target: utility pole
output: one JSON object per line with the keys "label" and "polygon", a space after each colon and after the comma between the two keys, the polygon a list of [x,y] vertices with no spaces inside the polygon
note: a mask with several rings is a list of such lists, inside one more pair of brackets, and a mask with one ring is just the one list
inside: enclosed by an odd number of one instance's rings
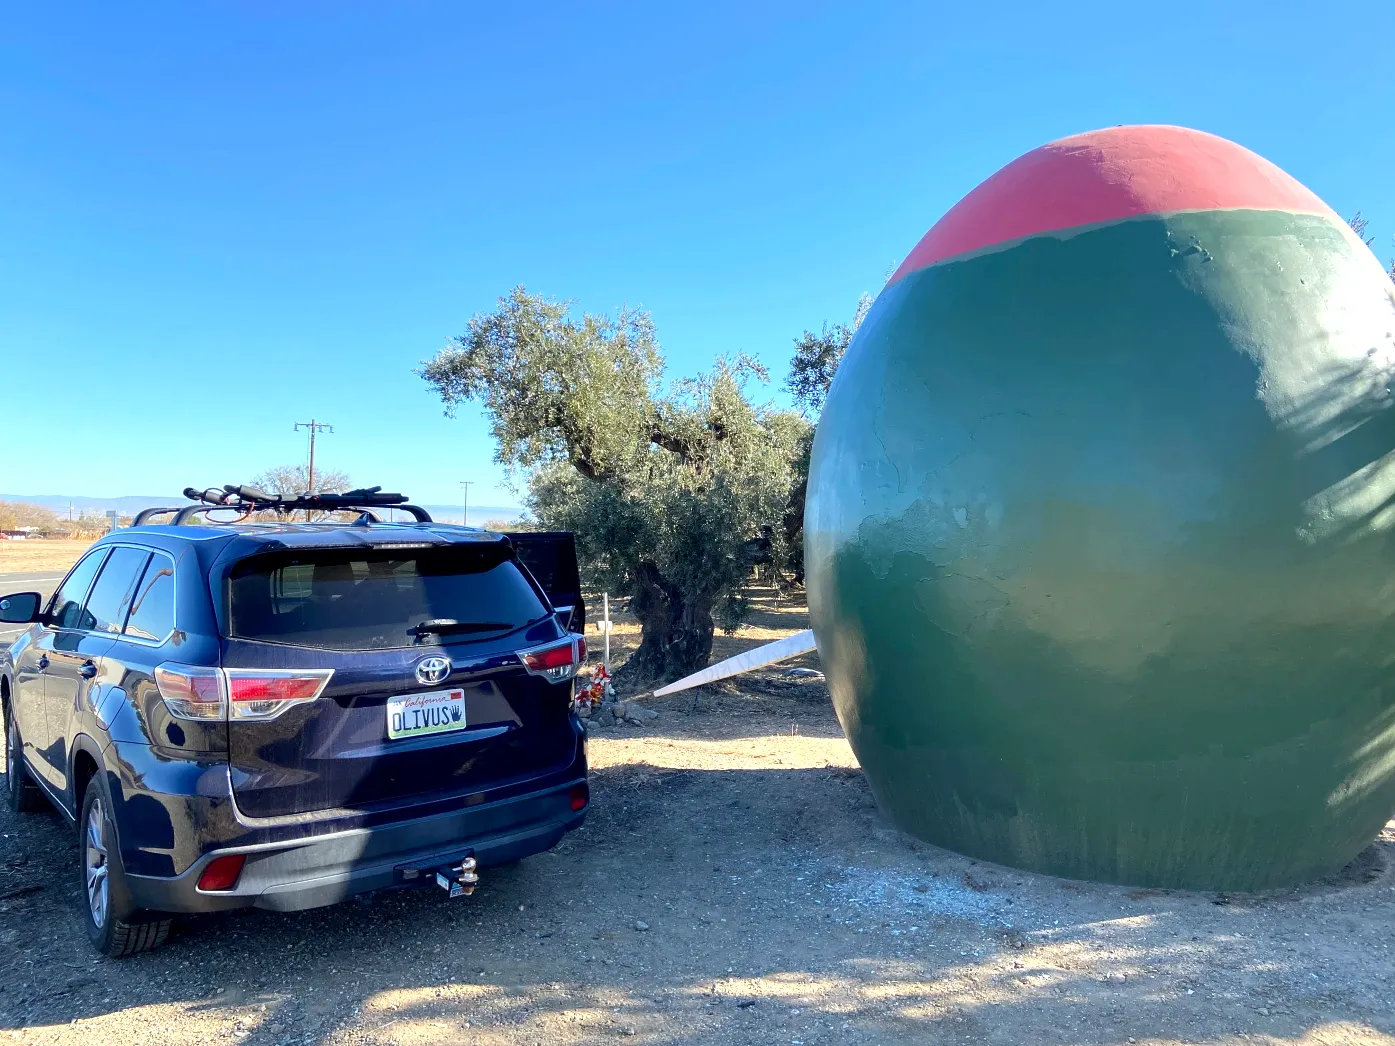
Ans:
{"label": "utility pole", "polygon": [[468,488],[472,485],[474,481],[460,481],[460,485],[463,490],[463,508],[462,525],[468,526]]}
{"label": "utility pole", "polygon": [[314,466],[316,434],[321,431],[333,432],[333,425],[321,423],[312,418],[309,422],[295,423],[293,431],[299,431],[303,428],[309,429],[309,452],[307,482],[307,493],[314,493]]}

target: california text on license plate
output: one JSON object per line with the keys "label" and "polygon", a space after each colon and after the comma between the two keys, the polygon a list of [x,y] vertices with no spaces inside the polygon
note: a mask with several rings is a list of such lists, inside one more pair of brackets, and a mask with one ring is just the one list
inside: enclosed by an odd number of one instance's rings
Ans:
{"label": "california text on license plate", "polygon": [[460,730],[466,727],[465,693],[462,689],[446,690],[389,697],[386,706],[388,735],[391,740]]}

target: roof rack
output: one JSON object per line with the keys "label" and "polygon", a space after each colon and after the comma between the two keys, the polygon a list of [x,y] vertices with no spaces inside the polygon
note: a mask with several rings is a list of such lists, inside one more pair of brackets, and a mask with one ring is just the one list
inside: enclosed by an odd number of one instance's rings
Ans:
{"label": "roof rack", "polygon": [[194,504],[176,507],[158,507],[148,508],[138,513],[132,523],[133,527],[143,526],[156,516],[173,513],[172,526],[184,525],[194,516],[220,511],[234,511],[241,514],[234,520],[210,520],[210,522],[229,524],[240,522],[256,511],[273,511],[281,516],[297,510],[333,512],[358,509],[364,510],[357,523],[380,522],[371,509],[376,508],[396,508],[410,513],[417,522],[432,522],[431,517],[422,507],[408,503],[407,495],[395,493],[383,493],[380,486],[336,493],[306,493],[291,495],[267,492],[249,485],[226,485],[221,488],[209,488],[201,491],[191,487],[182,491]]}

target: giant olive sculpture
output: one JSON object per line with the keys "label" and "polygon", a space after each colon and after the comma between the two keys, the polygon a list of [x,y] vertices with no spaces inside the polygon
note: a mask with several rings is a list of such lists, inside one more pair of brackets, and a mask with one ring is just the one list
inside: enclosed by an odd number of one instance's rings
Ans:
{"label": "giant olive sculpture", "polygon": [[1283,886],[1337,870],[1367,845],[1395,807],[1395,292],[1378,262],[1338,216],[1292,177],[1237,144],[1189,129],[1119,127],[1059,140],[1020,157],[971,192],[926,233],[880,294],[842,362],[817,430],[806,509],[806,565],[813,626],[838,713],[883,810],[907,832],[967,854],[1052,874],[1152,886],[1241,890]]}

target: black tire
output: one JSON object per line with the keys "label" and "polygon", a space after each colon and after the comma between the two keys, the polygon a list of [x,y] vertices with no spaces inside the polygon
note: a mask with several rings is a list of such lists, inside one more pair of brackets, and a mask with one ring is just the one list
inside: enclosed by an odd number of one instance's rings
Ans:
{"label": "black tire", "polygon": [[84,793],[78,825],[78,870],[80,874],[83,918],[90,942],[102,954],[116,959],[155,948],[166,942],[172,920],[141,911],[133,905],[126,885],[114,823],[111,818],[112,805],[105,779],[100,769],[93,777]]}
{"label": "black tire", "polygon": [[6,701],[3,708],[6,745],[6,800],[9,807],[15,814],[42,811],[47,805],[45,798],[35,783],[31,780],[22,755],[22,740],[10,704]]}

